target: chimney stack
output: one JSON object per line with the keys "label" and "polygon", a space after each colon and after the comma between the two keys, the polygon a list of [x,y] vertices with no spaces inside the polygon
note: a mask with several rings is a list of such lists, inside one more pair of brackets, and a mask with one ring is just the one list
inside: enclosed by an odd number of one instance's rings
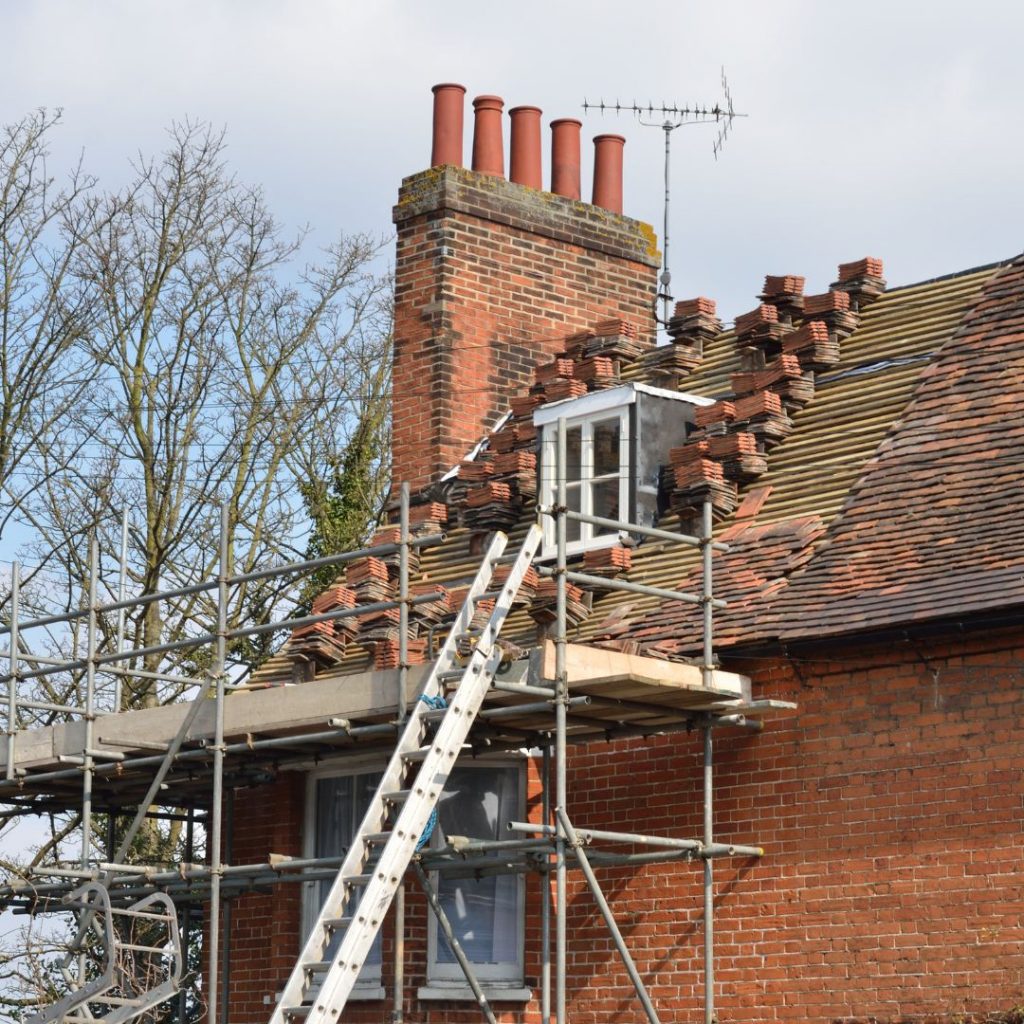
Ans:
{"label": "chimney stack", "polygon": [[510,162],[509,178],[513,182],[536,189],[542,189],[541,149],[541,109],[534,106],[517,106],[509,111],[511,121]]}
{"label": "chimney stack", "polygon": [[552,136],[551,191],[559,195],[575,200],[581,199],[581,151],[580,134],[583,122],[570,118],[562,118],[551,122]]}
{"label": "chimney stack", "polygon": [[[463,151],[458,132],[467,96],[462,87],[448,82],[433,89],[434,120],[433,167],[404,179],[393,214],[397,229],[392,394],[393,480],[408,481],[415,490],[439,483],[506,411],[512,398],[534,385],[534,367],[564,352],[568,335],[589,335],[596,321],[635,323],[637,336],[628,345],[652,349],[656,331],[654,311],[660,257],[649,226],[580,201],[580,120],[552,120],[552,193],[541,178],[541,112],[536,106],[511,106],[510,168],[504,164],[502,99],[486,94],[473,100],[475,127],[471,166],[459,166]],[[612,138],[611,185],[618,185],[621,209],[621,139]],[[614,206],[605,184],[596,198]],[[526,424],[515,426],[517,440],[525,440]]]}
{"label": "chimney stack", "polygon": [[474,98],[473,102],[475,117],[472,159],[472,169],[477,172],[504,178],[504,157],[502,127],[502,114],[504,103],[500,97],[489,95],[484,95]]}
{"label": "chimney stack", "polygon": [[434,99],[431,166],[447,165],[462,166],[463,158],[463,119],[465,87],[454,83],[444,83],[433,86]]}
{"label": "chimney stack", "polygon": [[595,149],[592,203],[616,214],[622,214],[623,202],[623,152],[625,139],[622,135],[604,134],[594,138]]}

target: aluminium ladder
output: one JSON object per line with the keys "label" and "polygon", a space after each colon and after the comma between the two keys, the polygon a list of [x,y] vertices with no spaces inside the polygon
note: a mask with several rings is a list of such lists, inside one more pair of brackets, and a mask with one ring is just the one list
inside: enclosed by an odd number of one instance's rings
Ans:
{"label": "aluminium ladder", "polygon": [[[421,700],[414,704],[393,754],[270,1020],[270,1024],[290,1024],[303,1018],[310,1024],[334,1024],[338,1021],[416,848],[501,662],[502,650],[495,642],[542,538],[541,528],[534,524],[529,530],[502,589],[492,594],[488,590],[496,563],[509,542],[505,533],[497,532],[425,684],[421,695],[433,699],[443,694],[446,681],[458,681],[432,739],[424,746],[428,726],[440,713]],[[494,596],[494,609],[464,664],[459,664],[459,640],[468,634],[478,601]],[[372,851],[379,848],[381,854],[370,871],[366,870]],[[384,831],[388,815],[398,811],[392,827]],[[332,954],[330,949],[340,935],[340,941]]]}

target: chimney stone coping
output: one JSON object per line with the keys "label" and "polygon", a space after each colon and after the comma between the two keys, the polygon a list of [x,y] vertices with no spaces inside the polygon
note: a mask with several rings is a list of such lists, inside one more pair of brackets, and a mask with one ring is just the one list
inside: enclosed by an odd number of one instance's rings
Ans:
{"label": "chimney stone coping", "polygon": [[502,178],[448,165],[431,168],[403,179],[397,204],[393,209],[393,221],[397,226],[422,215],[451,211],[506,225],[523,231],[659,268],[661,258],[654,229],[644,222],[611,212],[591,204],[519,185]]}

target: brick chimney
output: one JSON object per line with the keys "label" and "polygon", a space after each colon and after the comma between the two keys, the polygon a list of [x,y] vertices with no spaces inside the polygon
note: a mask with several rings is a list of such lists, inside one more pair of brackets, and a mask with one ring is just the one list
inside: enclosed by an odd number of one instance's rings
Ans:
{"label": "brick chimney", "polygon": [[[435,110],[435,126],[448,134],[436,166],[404,179],[393,214],[397,230],[393,396],[393,479],[419,488],[435,481],[457,463],[506,410],[509,397],[532,385],[534,367],[561,352],[567,335],[610,317],[635,321],[640,338],[653,346],[655,336],[654,305],[659,257],[654,232],[648,225],[594,205],[506,180],[503,171],[488,164],[486,173],[457,166],[450,133],[462,120],[459,86],[448,86],[438,94],[444,109]],[[488,134],[473,151],[501,152],[500,138],[494,138],[494,119],[501,107],[500,98],[488,96],[477,101],[478,129]]]}

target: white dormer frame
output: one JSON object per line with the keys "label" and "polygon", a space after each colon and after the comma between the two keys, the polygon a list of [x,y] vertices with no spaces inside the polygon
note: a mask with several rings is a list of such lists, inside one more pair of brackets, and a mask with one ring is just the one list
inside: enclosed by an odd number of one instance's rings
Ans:
{"label": "white dormer frame", "polygon": [[[631,407],[626,405],[566,418],[568,449],[578,451],[579,459],[566,459],[572,467],[566,481],[567,508],[586,514],[629,520],[631,477],[630,467]],[[541,464],[541,502],[546,506],[553,505],[557,498],[557,482],[555,478],[558,421],[543,428]],[[570,555],[616,544],[619,540],[619,532],[605,533],[591,524],[568,520],[566,553]],[[617,455],[613,464],[595,465],[596,444],[602,431],[606,434],[617,433]],[[555,549],[555,520],[551,517],[544,517],[544,555],[554,554]]]}
{"label": "white dormer frame", "polygon": [[[644,518],[653,520],[657,494],[656,474],[648,473],[653,479],[638,480],[639,445],[649,444],[654,438],[643,439],[637,412],[638,395],[653,396],[648,404],[667,399],[690,407],[713,404],[713,400],[638,383],[631,383],[540,406],[534,411],[533,420],[540,436],[539,498],[541,506],[550,507],[557,502],[556,464],[558,420],[565,418],[569,453],[575,446],[580,456],[578,460],[566,458],[573,468],[567,480],[567,505],[572,510],[627,522],[638,522],[638,502],[644,506]],[[590,524],[568,520],[566,553],[571,556],[617,544],[625,534],[621,531],[604,531]],[[595,464],[596,436],[601,429],[618,429],[618,457],[615,466]],[[552,516],[544,516],[542,558],[556,555],[555,521]],[[667,457],[667,448],[660,458]]]}

